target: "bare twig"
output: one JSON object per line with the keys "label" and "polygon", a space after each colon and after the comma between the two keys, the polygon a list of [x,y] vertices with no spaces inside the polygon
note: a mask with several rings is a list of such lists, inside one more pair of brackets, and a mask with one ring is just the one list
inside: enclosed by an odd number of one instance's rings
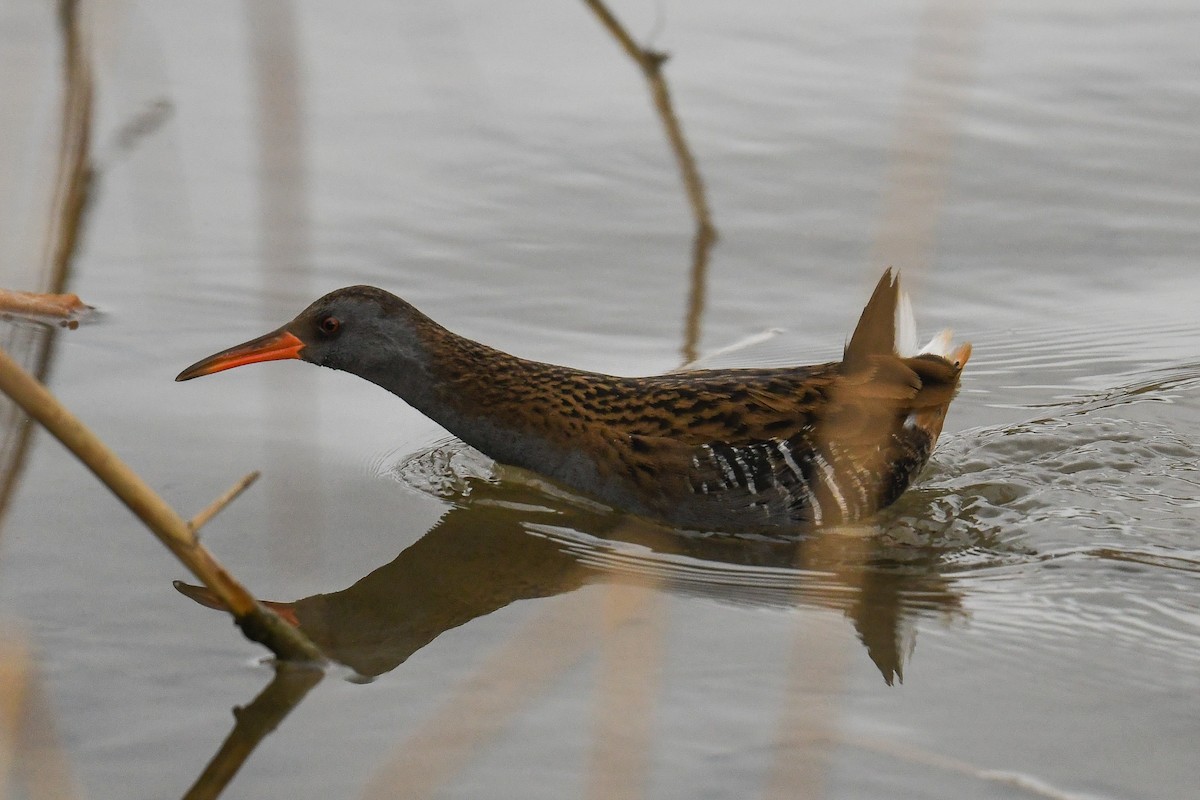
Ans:
{"label": "bare twig", "polygon": [[696,227],[693,243],[689,295],[685,321],[682,355],[685,364],[697,359],[705,299],[708,256],[712,246],[718,238],[697,163],[687,143],[673,106],[668,86],[662,72],[662,66],[668,58],[667,54],[639,46],[601,0],[584,1],[629,56],[640,68],[646,80],[679,168]]}
{"label": "bare twig", "polygon": [[9,775],[17,786],[24,786],[25,793],[18,796],[63,800],[81,797],[81,792],[71,770],[54,725],[54,716],[45,696],[27,639],[20,635],[13,637],[10,632],[0,643],[0,798],[5,796],[5,789],[11,785]]}
{"label": "bare twig", "polygon": [[256,470],[243,477],[222,495],[217,498],[207,507],[192,518],[188,523],[189,530],[195,533],[231,502],[238,497],[260,477],[261,473]]}
{"label": "bare twig", "polygon": [[65,93],[62,111],[62,135],[58,165],[59,171],[47,245],[48,259],[52,266],[56,286],[67,273],[80,241],[83,221],[88,204],[94,176],[90,152],[94,92],[91,65],[77,0],[59,0],[60,25],[64,42],[64,65]]}
{"label": "bare twig", "polygon": [[699,357],[699,347],[701,339],[701,324],[706,303],[707,271],[709,253],[716,238],[713,228],[699,227],[693,240],[692,263],[689,285],[690,285],[684,330],[684,341],[681,351],[683,365],[693,362]]}
{"label": "bare twig", "polygon": [[605,27],[640,68],[648,83],[653,101],[663,123],[669,142],[678,164],[697,228],[697,239],[705,241],[707,246],[716,240],[716,230],[712,221],[703,183],[694,157],[689,148],[674,110],[668,86],[662,74],[662,65],[668,58],[667,54],[640,47],[601,0],[584,0]]}
{"label": "bare twig", "polygon": [[78,296],[72,293],[40,293],[0,289],[0,313],[11,314],[38,319],[49,319],[58,320],[73,327],[77,326],[78,320],[92,310],[90,306],[83,303]]}
{"label": "bare twig", "polygon": [[4,351],[0,349],[0,389],[53,434],[107,486],[176,556],[188,569],[217,595],[231,612],[247,637],[264,645],[285,660],[319,661],[323,659],[319,650],[301,633],[264,607],[220,565],[198,541],[186,522],[100,440]]}

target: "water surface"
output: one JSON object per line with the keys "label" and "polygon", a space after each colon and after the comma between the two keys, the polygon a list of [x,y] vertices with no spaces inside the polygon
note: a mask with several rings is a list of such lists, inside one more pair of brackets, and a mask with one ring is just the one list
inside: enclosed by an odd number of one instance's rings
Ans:
{"label": "water surface", "polygon": [[[524,356],[632,375],[679,367],[690,287],[692,221],[641,77],[581,4],[391,4],[366,0],[348,5],[97,7],[98,151],[104,170],[70,288],[103,311],[99,322],[58,338],[50,387],[187,516],[246,471],[264,469],[262,482],[206,528],[205,542],[257,594],[294,605],[301,622],[366,683],[339,672],[316,688],[245,765],[229,797],[358,797],[406,767],[408,793],[456,797],[615,796],[625,779],[644,797],[1191,797],[1200,778],[1200,498],[1200,340],[1195,323],[1200,245],[1200,16],[1186,2],[978,6],[965,20],[911,2],[816,5],[695,3],[615,9],[638,37],[672,53],[666,74],[705,178],[721,237],[708,266],[700,348],[709,351],[775,326],[788,332],[722,359],[758,364],[834,359],[883,267],[905,269],[924,335],[949,326],[976,347],[937,453],[919,486],[870,524],[797,542],[677,535],[551,491],[444,440],[444,432],[392,397],[347,375],[281,362],[178,385],[173,375],[197,358],[275,327],[327,289],[368,282],[396,291],[451,329]],[[4,522],[0,569],[5,614],[28,630],[69,762],[89,796],[182,796],[271,671],[225,619],[173,591],[182,569],[52,439],[38,435]],[[37,259],[33,167],[54,139],[57,40],[45,9],[20,2],[0,15],[0,54],[26,71],[0,78],[13,103],[0,117],[21,147],[3,161],[5,256],[11,266]],[[952,98],[944,182],[911,215],[929,226],[928,247],[886,232],[909,127]],[[129,150],[111,144],[127,121],[165,99],[172,116]],[[921,54],[949,37],[962,71],[923,72]]]}

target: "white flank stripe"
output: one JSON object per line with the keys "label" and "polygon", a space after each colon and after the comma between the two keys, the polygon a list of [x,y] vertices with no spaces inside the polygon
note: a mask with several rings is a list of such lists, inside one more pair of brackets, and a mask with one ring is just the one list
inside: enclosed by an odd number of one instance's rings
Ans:
{"label": "white flank stripe", "polygon": [[776,440],[776,449],[783,457],[787,466],[792,472],[800,483],[807,485],[804,476],[800,468],[793,458],[790,447],[785,440]]}
{"label": "white flank stripe", "polygon": [[822,508],[813,489],[808,483],[801,469],[792,456],[791,449],[786,440],[774,440],[777,452],[783,457],[786,465],[796,478],[803,490],[807,496],[808,504],[812,512],[814,525],[820,525],[823,517]]}
{"label": "white flank stripe", "polygon": [[734,456],[735,460],[739,466],[741,466],[746,477],[747,487],[751,493],[755,495],[758,493],[754,476],[738,451],[734,450]]}
{"label": "white flank stripe", "polygon": [[822,521],[822,510],[820,504],[811,488],[807,488],[807,493],[810,507],[813,513],[813,523],[816,525],[820,525]]}
{"label": "white flank stripe", "polygon": [[724,457],[709,448],[713,461],[722,471],[726,479],[725,488],[733,487],[737,485],[737,477],[732,467]]}
{"label": "white flank stripe", "polygon": [[839,507],[844,520],[849,517],[849,510],[846,502],[837,484],[835,475],[831,466],[820,453],[815,453],[814,456],[822,471],[829,491],[833,496]]}

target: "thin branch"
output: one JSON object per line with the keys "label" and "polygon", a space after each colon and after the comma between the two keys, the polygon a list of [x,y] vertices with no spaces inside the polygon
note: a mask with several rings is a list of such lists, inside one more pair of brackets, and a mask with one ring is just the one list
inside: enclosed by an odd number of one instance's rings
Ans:
{"label": "thin branch", "polygon": [[250,487],[262,474],[256,470],[243,477],[222,495],[217,498],[207,507],[192,518],[188,523],[188,527],[193,533],[197,532],[218,513]]}
{"label": "thin branch", "polygon": [[37,320],[55,320],[67,327],[76,328],[80,319],[94,309],[83,303],[78,296],[72,293],[41,293],[20,291],[0,288],[0,313],[16,315]]}
{"label": "thin branch", "polygon": [[134,513],[185,566],[223,601],[247,637],[266,646],[284,660],[321,661],[323,655],[304,635],[264,607],[216,561],[198,541],[186,522],[79,420],[5,352],[0,348],[0,389],[57,438],[81,461]]}
{"label": "thin branch", "polygon": [[60,25],[64,43],[64,68],[65,90],[62,112],[62,134],[58,166],[59,170],[47,247],[56,285],[62,283],[78,248],[95,175],[91,159],[92,114],[94,98],[93,78],[86,37],[80,18],[79,0],[59,0]]}
{"label": "thin branch", "polygon": [[694,157],[689,148],[674,110],[668,86],[662,74],[662,65],[669,58],[667,54],[640,47],[601,0],[583,0],[605,27],[640,68],[649,86],[654,104],[662,120],[671,148],[675,155],[697,228],[697,238],[711,244],[717,236],[707,201],[703,183]]}
{"label": "thin branch", "polygon": [[683,365],[696,361],[699,356],[699,348],[701,337],[701,324],[706,303],[707,271],[710,249],[716,238],[715,231],[711,228],[699,227],[693,240],[692,265],[689,283],[690,287],[684,329],[684,340],[681,350]]}
{"label": "thin branch", "polygon": [[685,364],[697,359],[701,330],[701,321],[705,304],[708,255],[718,236],[713,222],[702,179],[695,159],[687,143],[673,106],[668,85],[662,73],[662,65],[669,59],[667,54],[639,46],[628,32],[601,0],[583,0],[626,53],[640,68],[648,84],[655,107],[658,112],[677,162],[696,226],[693,242],[690,287],[681,352]]}

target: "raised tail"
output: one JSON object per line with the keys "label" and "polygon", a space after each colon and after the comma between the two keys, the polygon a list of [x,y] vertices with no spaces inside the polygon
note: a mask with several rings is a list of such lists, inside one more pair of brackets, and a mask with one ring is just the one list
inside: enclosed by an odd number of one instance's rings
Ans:
{"label": "raised tail", "polygon": [[970,344],[952,345],[950,330],[938,334],[924,348],[917,346],[916,327],[909,299],[899,288],[899,275],[890,269],[884,273],[867,304],[845,350],[843,375],[830,402],[837,409],[826,418],[821,434],[837,444],[842,457],[834,472],[849,474],[847,486],[872,486],[876,508],[888,505],[898,497],[923,468],[940,435],[949,405],[958,389],[961,372],[971,352]]}
{"label": "raised tail", "polygon": [[865,307],[844,351],[843,360],[851,369],[867,364],[871,356],[896,355],[906,359],[918,356],[936,356],[947,361],[957,372],[965,365],[971,353],[971,346],[965,343],[957,346],[952,343],[952,332],[948,329],[941,331],[923,347],[918,347],[915,318],[908,295],[900,289],[900,273],[889,268],[883,274]]}
{"label": "raised tail", "polygon": [[843,361],[850,368],[865,365],[870,356],[896,354],[897,314],[900,304],[899,275],[888,268],[882,276],[863,311],[852,335],[844,350]]}

